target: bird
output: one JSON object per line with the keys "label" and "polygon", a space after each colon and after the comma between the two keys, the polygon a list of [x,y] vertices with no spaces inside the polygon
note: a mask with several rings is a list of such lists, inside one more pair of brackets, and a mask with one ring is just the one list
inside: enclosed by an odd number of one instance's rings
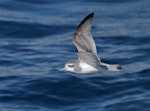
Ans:
{"label": "bird", "polygon": [[100,58],[98,57],[97,52],[96,45],[92,35],[91,34],[92,21],[93,19],[94,14],[93,12],[91,13],[83,19],[76,29],[74,33],[73,40],[73,42],[76,47],[78,51],[77,53],[78,59],[79,60],[66,62],[64,68],[61,69],[61,71],[70,71],[70,72],[82,74],[87,73],[93,73],[99,71],[120,71],[122,68],[123,67],[117,64],[109,64],[102,62]]}

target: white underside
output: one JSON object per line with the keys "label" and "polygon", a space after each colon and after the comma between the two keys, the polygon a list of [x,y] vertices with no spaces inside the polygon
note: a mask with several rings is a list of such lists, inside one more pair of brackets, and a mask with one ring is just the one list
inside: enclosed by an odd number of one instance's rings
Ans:
{"label": "white underside", "polygon": [[[95,72],[99,70],[90,65],[82,61],[81,60],[79,64],[81,69],[82,69],[81,72],[82,73],[86,73]],[[118,71],[120,70],[115,67],[118,66],[118,65],[113,64],[115,65],[113,65],[105,63],[101,63],[101,65],[105,66],[109,69],[107,70],[114,71]]]}
{"label": "white underside", "polygon": [[95,72],[99,70],[86,63],[82,61],[82,62],[79,63],[81,69],[81,73],[86,73]]}

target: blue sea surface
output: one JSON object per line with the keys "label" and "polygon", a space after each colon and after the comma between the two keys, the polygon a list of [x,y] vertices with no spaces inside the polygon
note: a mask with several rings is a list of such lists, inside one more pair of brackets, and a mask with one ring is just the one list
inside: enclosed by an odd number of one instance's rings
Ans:
{"label": "blue sea surface", "polygon": [[[150,111],[150,0],[82,0],[78,1],[62,0],[0,0],[0,111]],[[77,74],[63,71],[59,71],[59,69],[63,68],[65,63],[70,60],[77,60],[77,50],[72,42],[72,38],[75,30],[84,17],[85,17],[92,12],[95,13],[93,21],[92,34],[97,45],[98,55],[101,59],[104,62],[112,64],[119,64],[123,66],[123,70],[116,72],[112,72],[110,71],[85,74]]]}

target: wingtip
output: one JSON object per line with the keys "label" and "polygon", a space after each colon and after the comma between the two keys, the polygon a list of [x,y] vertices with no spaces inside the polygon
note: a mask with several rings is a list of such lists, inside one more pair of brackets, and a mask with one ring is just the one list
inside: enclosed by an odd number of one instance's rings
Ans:
{"label": "wingtip", "polygon": [[77,29],[88,19],[91,18],[93,18],[94,14],[93,12],[91,13],[84,18],[78,26]]}
{"label": "wingtip", "polygon": [[119,70],[123,69],[123,67],[119,65],[117,67],[118,71]]}
{"label": "wingtip", "polygon": [[87,17],[87,18],[92,17],[94,16],[94,12],[90,13]]}
{"label": "wingtip", "polygon": [[94,12],[93,12],[91,13],[89,14],[93,16],[94,16]]}

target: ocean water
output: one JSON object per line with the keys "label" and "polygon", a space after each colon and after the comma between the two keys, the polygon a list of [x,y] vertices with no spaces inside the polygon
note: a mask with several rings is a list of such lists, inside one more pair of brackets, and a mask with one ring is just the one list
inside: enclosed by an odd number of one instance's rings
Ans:
{"label": "ocean water", "polygon": [[[83,0],[77,1],[63,0],[0,0],[0,111],[150,111],[150,32],[150,0]],[[97,45],[98,55],[102,60],[104,62],[115,64],[119,64],[123,66],[123,70],[116,72],[99,72],[87,74],[76,74],[69,72],[63,72],[58,69],[63,68],[65,63],[70,60],[77,60],[76,52],[78,52],[72,42],[73,35],[76,28],[83,18],[92,12],[95,13],[93,21],[92,34]]]}

